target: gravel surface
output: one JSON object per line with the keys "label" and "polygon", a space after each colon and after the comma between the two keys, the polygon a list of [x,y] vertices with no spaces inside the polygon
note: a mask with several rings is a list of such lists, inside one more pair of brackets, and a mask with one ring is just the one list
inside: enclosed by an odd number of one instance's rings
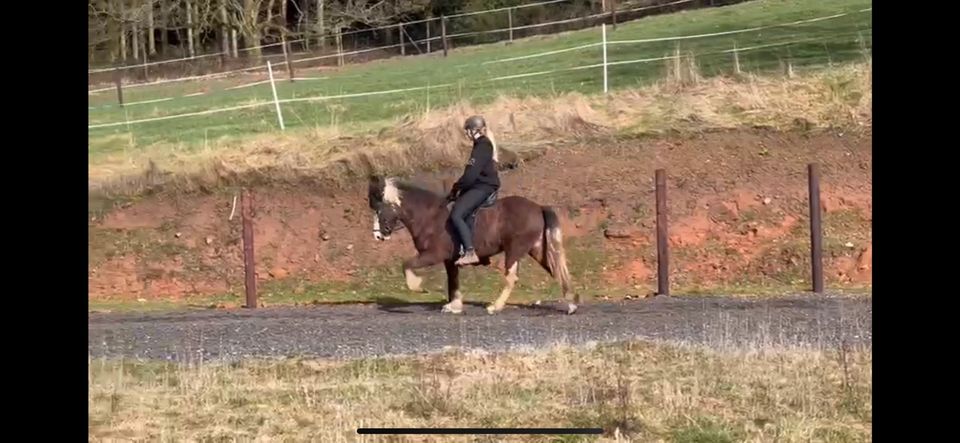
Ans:
{"label": "gravel surface", "polygon": [[570,317],[560,312],[557,305],[547,304],[535,307],[510,306],[498,315],[487,315],[482,305],[468,305],[462,315],[440,314],[440,304],[323,306],[270,308],[251,310],[218,310],[157,314],[114,314],[90,313],[88,323],[90,356],[128,357],[150,359],[182,360],[296,356],[349,358],[433,352],[452,347],[493,351],[547,346],[558,343],[579,344],[637,338],[701,344],[720,349],[728,348],[797,346],[836,349],[838,343],[872,346],[872,301],[868,298],[804,296],[769,299],[752,299],[716,297],[662,297],[613,303],[590,303]]}

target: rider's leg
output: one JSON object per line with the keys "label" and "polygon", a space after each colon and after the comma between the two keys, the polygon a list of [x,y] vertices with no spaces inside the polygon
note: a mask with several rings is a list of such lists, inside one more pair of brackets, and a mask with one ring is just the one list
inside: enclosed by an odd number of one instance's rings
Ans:
{"label": "rider's leg", "polygon": [[489,194],[480,189],[470,189],[462,194],[455,203],[451,212],[451,220],[464,247],[464,255],[461,259],[457,261],[457,264],[471,264],[479,262],[474,249],[472,233],[464,220],[484,202]]}

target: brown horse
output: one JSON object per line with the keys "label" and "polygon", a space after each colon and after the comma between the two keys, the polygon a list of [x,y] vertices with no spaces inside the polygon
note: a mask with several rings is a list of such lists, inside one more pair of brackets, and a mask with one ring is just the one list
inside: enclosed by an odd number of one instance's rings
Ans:
{"label": "brown horse", "polygon": [[[579,295],[572,294],[571,280],[566,262],[559,219],[553,210],[518,196],[509,196],[498,200],[488,207],[479,209],[473,229],[475,248],[482,265],[489,265],[490,257],[503,252],[505,256],[505,285],[496,301],[486,307],[489,314],[502,310],[517,280],[519,262],[524,255],[529,255],[560,283],[569,314],[574,313],[581,301]],[[390,234],[402,225],[409,231],[418,254],[402,263],[408,289],[421,293],[422,278],[415,275],[414,270],[443,263],[446,269],[448,289],[448,303],[443,306],[442,312],[462,313],[463,296],[459,289],[459,268],[454,263],[459,256],[445,198],[428,190],[390,178],[370,177],[368,196],[370,208],[375,212],[373,223],[374,238],[381,241],[389,238]]]}

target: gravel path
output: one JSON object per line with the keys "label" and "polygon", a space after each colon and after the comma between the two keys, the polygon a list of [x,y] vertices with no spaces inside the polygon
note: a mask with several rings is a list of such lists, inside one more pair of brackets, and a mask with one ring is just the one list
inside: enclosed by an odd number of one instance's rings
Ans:
{"label": "gravel path", "polygon": [[438,304],[398,305],[391,306],[367,305],[295,307],[224,311],[218,310],[160,314],[89,314],[89,355],[174,360],[221,359],[278,356],[357,357],[433,352],[448,346],[492,350],[549,346],[556,343],[581,344],[588,342],[640,338],[703,344],[720,349],[765,346],[807,346],[834,350],[841,339],[852,345],[872,345],[872,300],[863,298],[803,296],[757,300],[716,297],[666,297],[612,303],[591,303],[568,317],[549,305],[529,307],[512,306],[494,316],[487,315],[480,304],[467,306],[463,315],[440,314]]}

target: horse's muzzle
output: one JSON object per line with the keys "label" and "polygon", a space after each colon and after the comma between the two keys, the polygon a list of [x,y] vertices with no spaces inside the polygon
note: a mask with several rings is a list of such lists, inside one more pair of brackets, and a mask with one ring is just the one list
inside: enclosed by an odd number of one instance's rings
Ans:
{"label": "horse's muzzle", "polygon": [[380,230],[374,230],[373,233],[374,239],[380,241],[384,241],[389,239],[391,235],[382,233]]}

